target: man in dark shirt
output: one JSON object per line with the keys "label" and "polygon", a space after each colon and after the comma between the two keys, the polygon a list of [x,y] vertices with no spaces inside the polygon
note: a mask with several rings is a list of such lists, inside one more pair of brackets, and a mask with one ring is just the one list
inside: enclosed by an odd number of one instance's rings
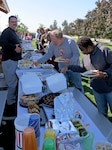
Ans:
{"label": "man in dark shirt", "polygon": [[21,51],[22,51],[19,38],[16,32],[17,22],[17,17],[15,16],[10,16],[8,21],[9,25],[2,33],[0,37],[0,45],[2,48],[2,67],[5,77],[8,88],[7,100],[4,113],[4,117],[7,116],[14,116],[16,115],[16,111],[17,93],[17,86],[18,80],[16,74],[16,70],[18,62],[21,58]]}
{"label": "man in dark shirt", "polygon": [[107,117],[108,109],[108,104],[110,108],[111,113],[112,111],[112,52],[109,48],[105,47],[100,44],[93,44],[93,43],[90,38],[86,37],[82,37],[78,39],[77,43],[79,48],[83,54],[82,63],[82,65],[80,66],[72,65],[62,69],[62,72],[66,72],[69,69],[75,72],[83,72],[89,70],[97,70],[97,74],[92,78],[90,83],[94,94],[98,110],[101,113],[105,116]]}

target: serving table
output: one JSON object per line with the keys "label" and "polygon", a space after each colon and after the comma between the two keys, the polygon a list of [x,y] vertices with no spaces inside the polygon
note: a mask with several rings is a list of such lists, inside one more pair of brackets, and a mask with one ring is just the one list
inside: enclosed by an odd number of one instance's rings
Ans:
{"label": "serving table", "polygon": [[[108,141],[112,142],[111,134],[112,132],[112,123],[107,120],[103,115],[98,112],[96,107],[78,90],[75,88],[68,88],[63,92],[72,92],[74,97],[75,104],[78,111],[80,111],[83,115],[84,116],[83,121],[84,124],[87,125],[87,130],[94,133],[95,137],[94,138],[93,150],[95,150],[94,146],[96,142],[104,141]],[[28,71],[36,72],[40,72],[46,77],[57,72],[53,69],[41,69],[37,68],[39,69],[31,69],[19,70],[18,68],[17,72],[16,72],[20,80],[22,74],[25,72],[30,72]],[[17,112],[17,116],[19,116],[25,113],[29,113],[28,112],[27,108],[21,107],[19,104],[20,97],[22,90],[21,84],[19,81],[18,96],[18,101]],[[43,142],[44,138],[44,134],[45,128],[46,127],[42,126],[40,128],[40,143],[39,150],[42,150]],[[52,119],[53,109],[54,108],[47,107],[43,105],[43,107],[47,116],[48,119]],[[17,148],[16,146],[16,150],[18,150]]]}
{"label": "serving table", "polygon": [[7,96],[7,91],[8,93],[7,89],[6,80],[5,82],[4,74],[2,73],[0,73],[0,127],[2,122],[3,116],[3,114],[5,107]]}

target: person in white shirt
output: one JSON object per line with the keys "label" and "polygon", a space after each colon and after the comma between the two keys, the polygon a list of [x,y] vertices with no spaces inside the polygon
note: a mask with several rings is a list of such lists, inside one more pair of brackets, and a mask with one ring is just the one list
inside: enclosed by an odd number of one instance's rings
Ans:
{"label": "person in white shirt", "polygon": [[39,29],[37,29],[37,33],[35,34],[36,46],[37,50],[40,50],[40,44],[39,43],[41,34]]}

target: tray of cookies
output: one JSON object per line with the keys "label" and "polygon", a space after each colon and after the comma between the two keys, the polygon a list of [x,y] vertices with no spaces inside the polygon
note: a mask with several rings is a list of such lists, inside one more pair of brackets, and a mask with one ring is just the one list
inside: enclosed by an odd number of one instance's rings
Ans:
{"label": "tray of cookies", "polygon": [[28,107],[28,103],[31,102],[33,102],[38,103],[39,101],[39,99],[36,94],[23,94],[22,96],[21,94],[20,101],[19,102],[20,106],[24,107]]}
{"label": "tray of cookies", "polygon": [[50,93],[46,95],[45,95],[42,97],[41,98],[39,102],[39,104],[42,104],[49,107],[54,107],[54,99],[55,97],[60,95],[60,93]]}

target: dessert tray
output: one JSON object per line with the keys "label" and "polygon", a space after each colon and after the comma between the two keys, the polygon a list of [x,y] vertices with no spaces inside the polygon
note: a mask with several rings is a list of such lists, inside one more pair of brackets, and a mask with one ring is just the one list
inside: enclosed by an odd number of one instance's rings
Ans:
{"label": "dessert tray", "polygon": [[30,59],[25,59],[27,60],[23,59],[25,60],[19,60],[18,63],[18,68],[21,69],[27,69],[32,67],[32,63]]}
{"label": "dessert tray", "polygon": [[38,97],[34,94],[29,94],[27,95],[22,95],[20,98],[19,104],[23,107],[28,107],[28,103],[31,102],[33,102],[38,103],[39,101]]}
{"label": "dessert tray", "polygon": [[22,59],[24,60],[19,60],[18,63],[18,68],[21,69],[29,69],[34,68],[32,69],[37,68],[43,67],[40,65],[42,64],[38,64],[36,67],[33,63],[34,62],[29,59]]}
{"label": "dessert tray", "polygon": [[39,104],[42,104],[49,107],[54,107],[54,99],[55,97],[60,95],[60,93],[50,93],[48,94],[43,96],[39,102]]}

